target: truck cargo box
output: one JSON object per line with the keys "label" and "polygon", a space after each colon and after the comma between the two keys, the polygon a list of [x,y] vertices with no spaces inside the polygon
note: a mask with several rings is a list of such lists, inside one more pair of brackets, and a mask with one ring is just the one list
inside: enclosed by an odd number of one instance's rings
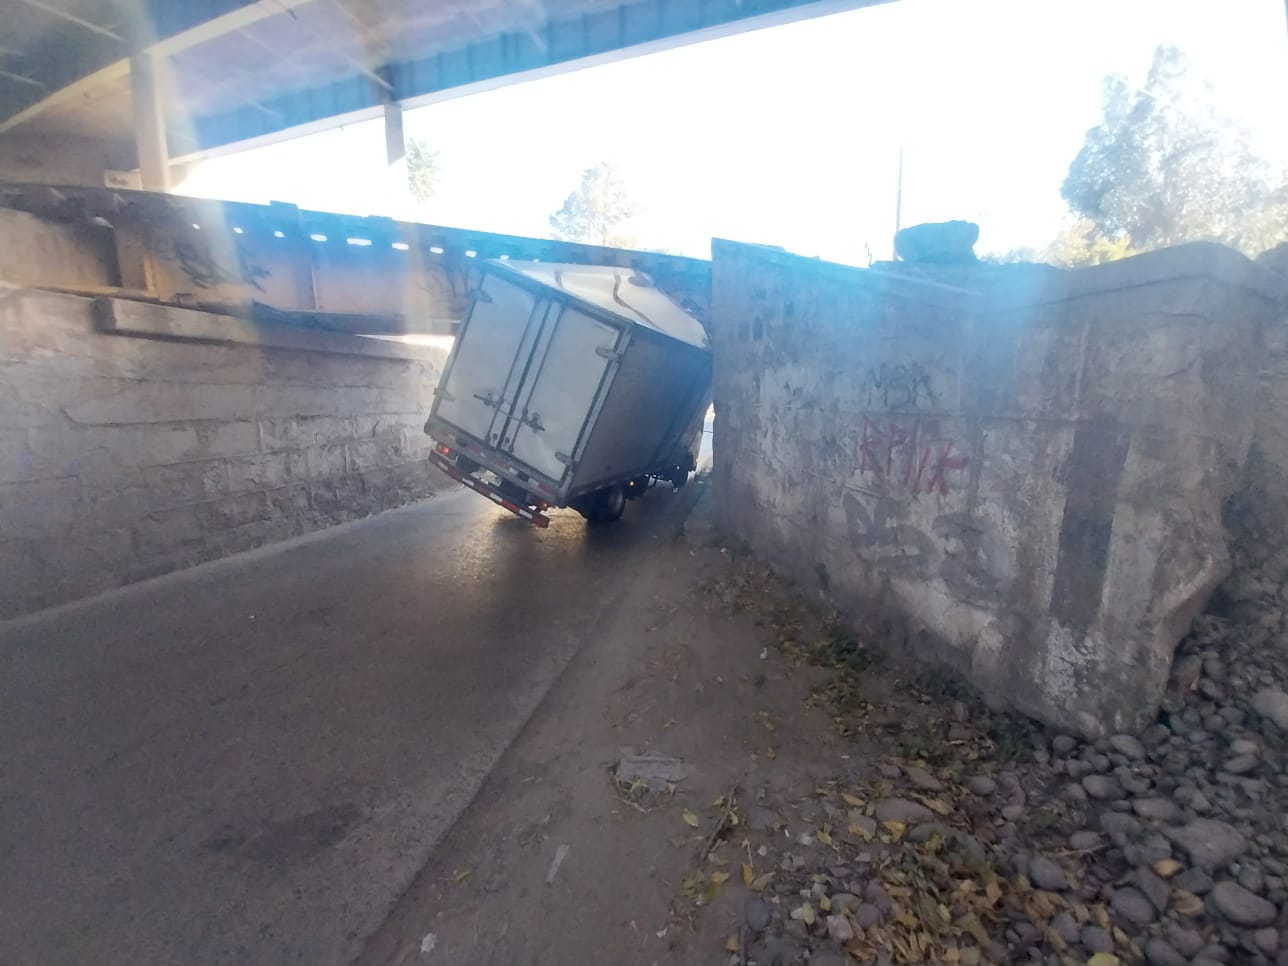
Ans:
{"label": "truck cargo box", "polygon": [[709,403],[711,363],[706,334],[700,323],[657,289],[648,277],[626,268],[500,261],[489,262],[440,380],[425,430],[438,444],[434,462],[455,477],[535,521],[545,505],[586,507],[608,498],[617,503],[617,487],[636,488],[658,477],[681,485],[695,464],[703,417]]}

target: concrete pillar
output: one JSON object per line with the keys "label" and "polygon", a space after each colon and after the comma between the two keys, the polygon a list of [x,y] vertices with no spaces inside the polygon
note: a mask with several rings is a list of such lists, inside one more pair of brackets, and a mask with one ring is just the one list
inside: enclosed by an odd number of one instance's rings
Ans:
{"label": "concrete pillar", "polygon": [[149,191],[168,192],[171,186],[164,114],[158,78],[157,63],[151,54],[144,52],[131,56],[130,71],[135,139],[140,170],[142,188]]}
{"label": "concrete pillar", "polygon": [[400,104],[394,101],[387,101],[384,105],[384,125],[387,159],[387,171],[386,176],[388,213],[396,217],[400,214],[406,215],[406,211],[409,201],[405,139],[404,135],[403,112]]}

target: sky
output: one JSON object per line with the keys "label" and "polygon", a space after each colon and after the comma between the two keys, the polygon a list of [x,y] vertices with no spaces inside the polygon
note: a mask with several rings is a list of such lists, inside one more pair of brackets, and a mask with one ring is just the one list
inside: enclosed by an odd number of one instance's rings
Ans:
{"label": "sky", "polygon": [[372,121],[204,162],[178,188],[181,193],[249,202],[290,201],[306,208],[400,217],[456,227],[546,237],[550,219],[589,165],[608,159],[617,165],[644,211],[629,226],[642,245],[707,258],[712,236],[779,245],[789,250],[856,265],[891,256],[900,154],[903,158],[902,224],[963,218],[981,224],[980,254],[1046,245],[1068,216],[1059,187],[1087,129],[1100,122],[1102,79],[1113,73],[1141,85],[1157,44],[1178,45],[1212,84],[1223,109],[1247,122],[1268,158],[1288,164],[1288,122],[1282,104],[1288,85],[1288,28],[1283,0],[903,0],[893,3],[709,41],[449,100],[405,112],[405,132],[438,150],[442,181],[428,204],[390,203],[382,122]]}

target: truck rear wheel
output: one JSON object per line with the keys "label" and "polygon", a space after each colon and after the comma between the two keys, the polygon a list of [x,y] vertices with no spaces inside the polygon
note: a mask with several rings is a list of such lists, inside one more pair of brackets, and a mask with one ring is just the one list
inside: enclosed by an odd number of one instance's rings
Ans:
{"label": "truck rear wheel", "polygon": [[624,487],[619,483],[589,495],[573,506],[591,523],[604,523],[616,521],[622,516],[627,500]]}

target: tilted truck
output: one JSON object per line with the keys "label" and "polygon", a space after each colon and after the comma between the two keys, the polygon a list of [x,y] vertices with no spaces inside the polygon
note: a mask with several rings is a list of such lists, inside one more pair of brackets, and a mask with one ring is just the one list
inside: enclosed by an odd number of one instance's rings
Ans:
{"label": "tilted truck", "polygon": [[424,431],[436,442],[430,459],[448,475],[537,526],[547,527],[549,507],[572,507],[593,523],[618,520],[628,502],[660,479],[682,487],[696,466],[704,416],[710,401],[711,361],[706,334],[700,323],[656,288],[649,278],[629,268],[497,261],[488,262],[439,383]]}

